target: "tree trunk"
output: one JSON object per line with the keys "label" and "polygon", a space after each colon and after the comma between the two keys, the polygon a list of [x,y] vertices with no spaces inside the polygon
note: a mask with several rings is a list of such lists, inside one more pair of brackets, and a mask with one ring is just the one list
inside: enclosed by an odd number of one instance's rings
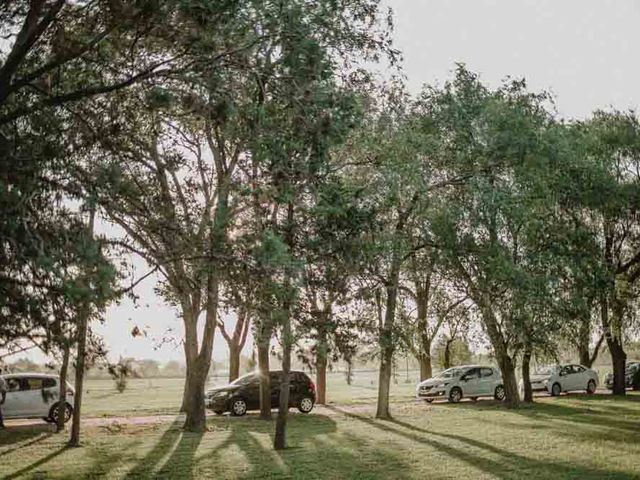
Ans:
{"label": "tree trunk", "polygon": [[322,329],[320,329],[317,347],[316,360],[316,402],[321,405],[326,405],[326,386],[327,360],[327,348],[326,332]]}
{"label": "tree trunk", "polygon": [[[70,438],[69,443],[69,447],[78,447],[80,443],[80,429],[81,411],[83,395],[83,387],[84,379],[89,317],[91,313],[91,306],[85,302],[79,313],[77,331],[77,355],[75,369],[75,388],[76,392],[74,400],[74,405]],[[96,211],[95,207],[91,207],[88,228],[89,235],[93,238]]]}
{"label": "tree trunk", "polygon": [[506,355],[496,355],[498,358],[498,362],[502,375],[503,381],[503,385],[505,389],[505,403],[510,408],[519,406],[520,401],[515,371],[515,366],[510,356]]}
{"label": "tree trunk", "polygon": [[346,381],[347,385],[349,385],[349,387],[352,383],[352,362],[350,361],[347,362]]}
{"label": "tree trunk", "polygon": [[229,350],[229,384],[235,380],[239,377],[240,365],[240,350],[238,345],[231,344]]}
{"label": "tree trunk", "polygon": [[193,432],[204,432],[206,428],[206,417],[204,393],[210,369],[217,314],[218,294],[218,280],[210,275],[208,282],[207,307],[202,344],[199,349],[197,328],[198,322],[198,313],[196,308],[188,309],[184,312],[185,340],[184,344],[187,367],[187,375],[183,400],[186,414],[184,429]]}
{"label": "tree trunk", "polygon": [[286,448],[286,426],[289,406],[290,386],[290,375],[291,353],[292,342],[291,333],[291,321],[290,316],[287,312],[284,322],[283,329],[283,357],[282,364],[281,383],[278,414],[276,420],[276,425],[274,441],[274,450],[282,450]]}
{"label": "tree trunk", "polygon": [[86,306],[80,314],[78,325],[78,338],[77,355],[75,369],[75,394],[71,433],[69,443],[69,447],[78,447],[80,443],[80,427],[82,400],[83,398],[86,349],[88,332],[88,322],[89,310]]}
{"label": "tree trunk", "polygon": [[397,299],[399,276],[399,266],[397,261],[394,261],[390,278],[390,284],[386,289],[386,305],[384,321],[380,334],[381,364],[380,362],[378,393],[376,418],[385,419],[391,418],[389,407],[390,384],[392,375],[394,346],[393,329]]}
{"label": "tree trunk", "polygon": [[270,379],[269,354],[271,333],[270,329],[263,325],[260,325],[261,331],[257,342],[258,358],[258,365],[260,380],[260,419],[267,420],[271,420],[271,398]]}
{"label": "tree trunk", "polygon": [[57,433],[63,431],[65,426],[65,419],[67,399],[67,387],[68,367],[70,355],[70,347],[68,343],[66,343],[63,351],[63,355],[60,373],[60,378],[58,408],[58,416],[56,428]]}
{"label": "tree trunk", "polygon": [[444,362],[443,366],[445,370],[451,368],[451,346],[454,340],[453,338],[449,338],[445,341],[444,356]]}
{"label": "tree trunk", "polygon": [[626,365],[626,354],[620,342],[616,339],[607,339],[607,342],[611,355],[614,379],[613,389],[612,393],[615,395],[626,395],[625,375]]}
{"label": "tree trunk", "polygon": [[432,363],[431,354],[423,354],[418,358],[420,365],[420,380],[423,381],[433,377],[432,367]]}
{"label": "tree trunk", "polygon": [[524,402],[533,402],[533,393],[531,384],[530,373],[530,365],[532,353],[530,345],[527,345],[524,350],[522,362],[522,378],[524,390]]}
{"label": "tree trunk", "polygon": [[[613,329],[609,316],[609,302],[607,296],[603,293],[600,300],[601,305],[601,320],[607,344],[611,355],[614,380],[612,393],[615,395],[626,395],[625,373],[626,367],[626,355],[622,343],[621,332],[617,329]],[[622,308],[618,306],[618,308],[614,308],[614,315],[621,317],[623,313]],[[613,318],[617,325],[621,325],[622,318]]]}

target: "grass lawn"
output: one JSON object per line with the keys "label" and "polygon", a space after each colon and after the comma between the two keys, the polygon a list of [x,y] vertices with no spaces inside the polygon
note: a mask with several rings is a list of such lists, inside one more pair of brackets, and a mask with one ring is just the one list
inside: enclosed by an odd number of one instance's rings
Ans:
{"label": "grass lawn", "polygon": [[373,405],[319,407],[312,415],[291,414],[287,451],[277,453],[271,447],[273,423],[259,421],[254,414],[242,418],[218,417],[210,419],[208,432],[203,435],[183,433],[177,425],[87,427],[83,448],[64,449],[65,436],[54,435],[38,427],[24,427],[0,433],[0,478],[88,478],[106,476],[110,478],[277,478],[324,479],[367,478],[394,479],[413,478],[582,479],[623,479],[640,478],[640,395],[634,394],[625,399],[614,399],[607,395],[577,395],[538,399],[536,405],[510,411],[492,402],[429,405],[417,402],[395,403],[393,407],[394,421],[380,421],[372,419]]}
{"label": "grass lawn", "polygon": [[[176,413],[180,405],[184,383],[183,379],[130,379],[126,390],[122,393],[116,392],[113,380],[87,380],[82,414],[87,417],[106,416],[125,416],[161,413]],[[358,371],[355,376],[351,386],[347,385],[343,373],[329,373],[327,381],[328,401],[339,404],[368,403],[375,401],[377,397],[377,381],[378,373],[373,371]],[[417,380],[418,372],[410,372],[408,381],[404,372],[398,375],[397,384],[392,383],[391,400],[405,400],[413,397]],[[222,377],[211,381],[211,385],[226,383]]]}

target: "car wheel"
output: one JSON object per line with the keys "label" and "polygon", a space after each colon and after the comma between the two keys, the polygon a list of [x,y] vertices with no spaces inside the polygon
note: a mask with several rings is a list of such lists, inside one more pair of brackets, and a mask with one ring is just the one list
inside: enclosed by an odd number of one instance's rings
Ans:
{"label": "car wheel", "polygon": [[427,398],[423,400],[428,403],[431,403],[435,400],[431,398]]}
{"label": "car wheel", "polygon": [[[58,404],[54,404],[51,408],[49,412],[49,417],[48,421],[52,423],[57,424],[58,416]],[[64,417],[64,423],[67,423],[71,418],[73,413],[73,409],[70,404],[66,404],[65,412]]]}
{"label": "car wheel", "polygon": [[506,393],[505,389],[503,385],[498,385],[495,390],[494,393],[494,399],[498,401],[504,401],[505,397],[506,397]]}
{"label": "car wheel", "polygon": [[306,413],[310,413],[314,406],[314,403],[312,398],[308,397],[303,397],[300,401],[298,405],[298,410],[303,413],[308,414]]}
{"label": "car wheel", "polygon": [[244,399],[240,398],[234,398],[231,402],[231,414],[234,416],[242,416],[246,414],[247,410],[247,405]]}
{"label": "car wheel", "polygon": [[559,396],[561,393],[561,387],[559,383],[554,383],[552,386],[551,392],[551,396]]}
{"label": "car wheel", "polygon": [[460,388],[459,387],[455,387],[451,389],[449,396],[449,402],[454,403],[458,403],[462,398],[462,392]]}
{"label": "car wheel", "polygon": [[596,390],[596,384],[594,380],[589,380],[586,390],[588,394],[594,394]]}

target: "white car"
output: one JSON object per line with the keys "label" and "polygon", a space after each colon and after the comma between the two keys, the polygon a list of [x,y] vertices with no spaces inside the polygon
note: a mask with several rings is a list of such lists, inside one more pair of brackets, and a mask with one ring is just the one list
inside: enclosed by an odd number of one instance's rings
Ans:
{"label": "white car", "polygon": [[[579,391],[585,391],[590,394],[594,393],[599,383],[599,378],[597,372],[584,366],[575,364],[567,364],[565,365],[553,365],[540,368],[531,375],[531,385],[533,391],[545,391],[553,396],[559,396],[562,392]],[[523,388],[521,380],[521,389]]]}
{"label": "white car", "polygon": [[500,401],[504,400],[505,392],[500,371],[494,367],[474,365],[466,365],[452,368],[445,370],[434,377],[421,382],[416,386],[416,398],[431,402],[438,398],[446,398],[449,402],[458,403],[462,398],[467,397],[475,401],[480,397],[492,397]]}
{"label": "white car", "polygon": [[[7,391],[5,403],[0,406],[4,419],[22,419],[39,418],[53,423],[58,420],[59,376],[35,373],[25,373],[23,374],[8,374],[2,376],[7,384]],[[73,411],[75,392],[73,388],[67,383],[65,422],[70,419]]]}

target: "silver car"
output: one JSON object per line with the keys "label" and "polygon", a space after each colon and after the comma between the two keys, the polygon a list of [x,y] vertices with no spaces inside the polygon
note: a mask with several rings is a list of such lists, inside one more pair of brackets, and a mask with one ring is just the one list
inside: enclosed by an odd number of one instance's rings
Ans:
{"label": "silver car", "polygon": [[416,388],[416,398],[430,402],[438,398],[446,398],[449,402],[458,403],[462,398],[467,397],[475,401],[480,397],[491,397],[501,401],[505,399],[505,392],[500,371],[494,367],[475,365],[467,365],[448,369],[431,378],[419,383]]}
{"label": "silver car", "polygon": [[[36,373],[25,373],[23,374],[10,374],[2,376],[7,383],[7,391],[5,403],[0,408],[5,419],[23,419],[40,418],[49,422],[56,422],[58,415],[59,383],[59,376]],[[67,383],[65,422],[70,419],[73,411],[75,392],[73,388]]]}
{"label": "silver car", "polygon": [[[559,396],[562,392],[579,391],[585,391],[590,394],[594,394],[599,383],[599,378],[596,371],[581,365],[573,364],[564,364],[562,365],[551,365],[537,369],[531,376],[531,386],[533,391],[541,391],[546,392],[553,396]],[[523,389],[522,382],[519,388]]]}

